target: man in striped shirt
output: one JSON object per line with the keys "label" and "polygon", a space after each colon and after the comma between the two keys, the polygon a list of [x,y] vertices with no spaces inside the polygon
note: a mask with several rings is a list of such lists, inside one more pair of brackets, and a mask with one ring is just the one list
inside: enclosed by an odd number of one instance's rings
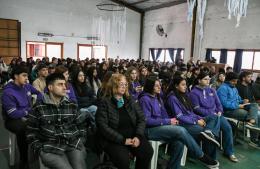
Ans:
{"label": "man in striped shirt", "polygon": [[48,92],[44,94],[42,101],[35,104],[31,113],[29,113],[28,126],[27,138],[30,144],[33,151],[38,152],[43,163],[46,167],[58,169],[86,169],[86,165],[85,160],[86,154],[84,145],[86,133],[86,128],[85,119],[81,116],[77,110],[77,105],[69,100],[66,96],[66,84],[65,77],[61,74],[55,73],[50,75],[46,79],[46,84]]}

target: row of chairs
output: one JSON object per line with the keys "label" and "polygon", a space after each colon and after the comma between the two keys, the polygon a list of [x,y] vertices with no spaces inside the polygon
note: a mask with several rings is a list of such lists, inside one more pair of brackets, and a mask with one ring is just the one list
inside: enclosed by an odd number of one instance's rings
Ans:
{"label": "row of chairs", "polygon": [[[16,144],[16,137],[14,133],[9,132],[9,165],[12,166],[15,164],[15,160]],[[151,169],[156,169],[157,167],[159,148],[161,145],[165,144],[164,142],[160,141],[150,141],[150,143],[154,151],[154,153],[151,162]],[[247,128],[244,121],[240,121],[235,119],[226,117],[227,120],[235,124],[237,129],[242,122],[243,130],[243,139],[245,140],[246,137],[250,137],[250,135],[249,128]],[[187,154],[187,148],[185,145],[181,161],[181,166],[185,166]],[[40,159],[37,165],[38,165],[40,166],[41,167],[36,169],[47,169],[42,163]],[[221,150],[223,149],[222,142],[222,131],[220,134],[220,138]],[[166,154],[167,150],[168,145],[166,145],[166,149],[165,152]],[[237,131],[234,138],[236,139],[237,137]]]}

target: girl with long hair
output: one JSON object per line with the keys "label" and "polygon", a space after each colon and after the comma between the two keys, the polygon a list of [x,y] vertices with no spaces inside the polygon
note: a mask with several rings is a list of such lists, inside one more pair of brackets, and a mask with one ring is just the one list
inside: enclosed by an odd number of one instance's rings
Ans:
{"label": "girl with long hair", "polygon": [[169,150],[170,154],[170,159],[167,168],[175,169],[179,169],[184,145],[188,147],[189,152],[191,152],[191,156],[198,159],[205,165],[208,167],[216,167],[220,164],[205,154],[204,154],[200,147],[188,132],[186,129],[178,125],[179,121],[175,118],[168,115],[163,102],[160,95],[161,89],[161,85],[159,80],[155,77],[148,77],[145,83],[144,92],[139,95],[139,101],[142,109],[145,115],[147,129],[146,127],[146,134],[149,140],[162,141],[171,145]]}
{"label": "girl with long hair", "polygon": [[[219,122],[219,118],[215,116],[203,117],[200,116],[195,113],[194,112],[192,103],[189,98],[186,92],[187,90],[186,79],[180,76],[178,76],[173,79],[172,83],[169,88],[169,92],[167,96],[166,103],[167,111],[168,109],[171,115],[179,120],[180,125],[187,129],[187,130],[194,138],[194,139],[203,141],[203,149],[211,158],[216,159],[216,147],[220,146],[218,142],[215,137],[219,137],[219,129],[220,127]],[[210,145],[212,142],[215,146]]]}
{"label": "girl with long hair", "polygon": [[138,68],[136,68],[132,66],[128,68],[126,74],[127,79],[129,84],[129,92],[132,97],[136,100],[137,100],[139,95],[142,91],[142,87],[138,80],[139,80],[139,73],[137,69]]}

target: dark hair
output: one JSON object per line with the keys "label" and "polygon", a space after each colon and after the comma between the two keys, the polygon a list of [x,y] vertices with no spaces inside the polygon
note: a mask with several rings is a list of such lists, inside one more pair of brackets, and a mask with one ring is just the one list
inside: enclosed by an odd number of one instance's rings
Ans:
{"label": "dark hair", "polygon": [[226,81],[230,81],[235,79],[239,79],[239,77],[237,73],[233,72],[230,72],[226,74],[225,82]]}
{"label": "dark hair", "polygon": [[186,82],[186,79],[180,76],[175,76],[172,81],[170,86],[168,92],[169,93],[173,92],[174,94],[177,98],[183,105],[186,109],[191,110],[192,110],[192,106],[193,107],[191,102],[187,95],[185,94],[187,93],[183,93],[179,92],[177,88],[175,87],[177,86],[183,81],[185,80]]}
{"label": "dark hair", "polygon": [[145,82],[143,91],[148,93],[153,94],[154,86],[156,81],[160,81],[159,80],[156,76],[149,76],[146,80]]}
{"label": "dark hair", "polygon": [[[94,71],[96,70],[97,71],[96,67],[92,67],[94,66],[90,67],[87,71],[86,75],[88,76],[88,79],[90,83],[91,87],[93,87],[93,79],[97,84],[98,86],[98,76],[94,77],[93,74]],[[98,87],[100,87],[99,85]]]}
{"label": "dark hair", "polygon": [[11,78],[14,79],[15,77],[13,76],[18,75],[22,73],[27,73],[28,75],[28,68],[26,66],[22,65],[18,65],[14,67],[13,66],[12,75],[11,73]]}
{"label": "dark hair", "polygon": [[48,75],[46,79],[46,85],[48,88],[48,85],[52,84],[57,80],[65,80],[65,78],[63,74],[61,73],[55,73]]}
{"label": "dark hair", "polygon": [[198,80],[200,80],[206,77],[207,76],[209,76],[209,73],[205,72],[200,72],[198,76],[197,77]]}
{"label": "dark hair", "polygon": [[244,72],[241,72],[239,76],[239,79],[242,83],[243,79],[244,78],[249,75],[252,75],[252,72],[246,71],[242,71]]}
{"label": "dark hair", "polygon": [[228,66],[226,69],[226,71],[234,68],[231,68],[233,67]]}
{"label": "dark hair", "polygon": [[48,68],[48,66],[46,64],[42,63],[38,65],[37,65],[36,69],[38,70],[36,71],[39,71],[44,68]]}
{"label": "dark hair", "polygon": [[61,66],[57,66],[55,69],[55,73],[62,73],[62,74],[68,71],[68,68],[64,66],[60,65]]}
{"label": "dark hair", "polygon": [[199,84],[199,80],[201,80],[207,76],[209,76],[209,73],[207,72],[201,71],[203,72],[200,72],[194,82],[193,86],[194,88],[194,86]]}
{"label": "dark hair", "polygon": [[215,80],[219,81],[220,74],[221,75],[222,75],[226,76],[227,75],[223,72],[219,72],[217,76],[217,79]]}

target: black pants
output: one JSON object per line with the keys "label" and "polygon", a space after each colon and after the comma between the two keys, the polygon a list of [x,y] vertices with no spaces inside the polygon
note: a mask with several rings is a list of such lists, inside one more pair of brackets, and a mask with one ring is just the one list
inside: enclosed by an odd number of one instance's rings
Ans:
{"label": "black pants", "polygon": [[5,127],[10,131],[16,135],[17,143],[20,155],[20,168],[25,168],[28,162],[28,145],[26,141],[26,136],[25,134],[26,130],[26,126],[27,126],[26,122],[21,120],[22,119],[9,119],[5,121]]}
{"label": "black pants", "polygon": [[140,141],[140,145],[136,148],[134,148],[130,146],[120,145],[115,143],[111,143],[111,141],[104,149],[105,151],[109,156],[114,165],[119,169],[129,169],[130,165],[130,158],[129,153],[132,153],[136,158],[136,164],[135,169],[148,169],[150,168],[150,164],[153,153],[153,150],[151,146],[148,141],[144,138],[143,137]]}

